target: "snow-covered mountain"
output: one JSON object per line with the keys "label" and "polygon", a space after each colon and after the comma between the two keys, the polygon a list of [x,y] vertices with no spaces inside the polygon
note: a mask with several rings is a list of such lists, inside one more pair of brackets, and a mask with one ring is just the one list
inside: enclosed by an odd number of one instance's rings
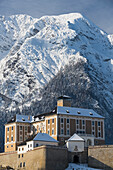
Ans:
{"label": "snow-covered mountain", "polygon": [[90,21],[78,13],[74,13],[70,14],[57,16],[44,16],[39,19],[24,15],[18,15],[7,17],[1,16],[0,19],[0,113],[5,119],[5,121],[16,112],[21,112],[22,110],[27,114],[35,114],[50,110],[55,103],[55,98],[64,93],[73,97],[72,105],[79,107],[90,107],[106,117],[106,128],[108,141],[110,141],[110,130],[112,126],[113,116],[113,39],[113,35],[109,35],[101,30]]}

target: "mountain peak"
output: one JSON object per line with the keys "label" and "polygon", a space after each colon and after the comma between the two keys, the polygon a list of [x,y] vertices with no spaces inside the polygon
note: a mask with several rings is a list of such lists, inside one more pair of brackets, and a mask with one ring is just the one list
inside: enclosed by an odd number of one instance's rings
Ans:
{"label": "mountain peak", "polygon": [[[43,111],[47,111],[46,108],[52,107],[49,96],[49,94],[53,100],[53,96],[59,96],[64,92],[68,95],[76,96],[76,100],[75,105],[84,107],[89,106],[98,109],[98,108],[106,115],[110,115],[111,111],[113,108],[113,58],[113,39],[112,35],[108,35],[85,17],[78,13],[73,13],[56,16],[44,16],[40,18],[35,18],[25,15],[14,15],[10,17],[0,17],[0,93],[0,99],[1,103],[0,108],[3,113],[7,110],[11,112],[7,116],[9,117],[14,110],[26,108],[28,112],[32,104],[37,102],[38,112]],[[44,101],[46,103],[44,108],[43,105]]]}

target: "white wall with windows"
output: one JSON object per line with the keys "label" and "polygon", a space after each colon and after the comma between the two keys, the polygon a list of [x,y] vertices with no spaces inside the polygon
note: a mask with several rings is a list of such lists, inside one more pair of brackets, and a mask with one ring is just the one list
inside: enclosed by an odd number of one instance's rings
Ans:
{"label": "white wall with windows", "polygon": [[31,140],[33,141],[29,141],[25,144],[27,145],[18,146],[18,151],[17,149],[18,154],[22,154],[28,151],[32,150],[36,147],[44,145],[47,145],[58,146],[58,142],[54,142],[42,141],[35,141]]}
{"label": "white wall with windows", "polygon": [[27,149],[27,145],[21,145],[23,146],[18,146],[17,152],[18,154],[22,154],[28,151]]}

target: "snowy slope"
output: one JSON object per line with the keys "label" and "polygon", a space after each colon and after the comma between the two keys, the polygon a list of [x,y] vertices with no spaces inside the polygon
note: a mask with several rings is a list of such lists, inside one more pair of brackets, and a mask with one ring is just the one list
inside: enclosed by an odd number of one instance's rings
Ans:
{"label": "snowy slope", "polygon": [[[1,16],[0,19],[0,87],[0,113],[5,121],[16,112],[11,113],[16,109],[21,110],[26,107],[25,113],[35,114],[52,108],[53,107],[51,98],[55,98],[62,93],[61,88],[63,83],[65,86],[65,92],[74,97],[78,91],[81,95],[86,91],[88,96],[90,90],[90,98],[88,98],[85,93],[84,101],[80,101],[80,96],[76,97],[76,101],[73,101],[73,105],[79,107],[88,107],[94,109],[100,109],[99,112],[107,118],[107,122],[112,121],[113,99],[113,35],[108,35],[87,19],[78,13],[73,13],[71,14],[56,16],[45,16],[39,19],[24,15],[18,15],[7,17]],[[63,78],[59,79],[58,75],[62,75],[61,70],[65,78],[61,84],[60,84]],[[31,105],[36,101],[37,103],[34,108],[30,110]],[[43,104],[46,99],[46,105]],[[67,77],[69,81],[65,81]],[[75,65],[76,70],[73,69]],[[77,104],[78,101],[82,102]],[[36,112],[33,111],[37,108]],[[111,127],[112,123],[108,126]]]}
{"label": "snowy slope", "polygon": [[[106,33],[102,31],[93,24],[86,19],[80,14],[69,14],[65,15],[50,17],[43,17],[40,19],[34,19],[28,16],[23,15],[19,15],[8,17],[2,17],[1,22],[0,35],[2,36],[1,43],[1,51],[0,71],[1,69],[0,77],[1,87],[0,92],[17,101],[21,101],[22,96],[27,95],[35,89],[39,88],[48,83],[50,79],[56,75],[62,66],[65,66],[71,59],[75,62],[80,58],[87,61],[90,61],[96,69],[100,69],[98,70],[107,76],[109,82],[110,80],[109,71],[113,70],[112,69],[112,56],[113,50]],[[9,87],[13,80],[13,87]],[[106,66],[106,62],[103,61],[109,59]]]}

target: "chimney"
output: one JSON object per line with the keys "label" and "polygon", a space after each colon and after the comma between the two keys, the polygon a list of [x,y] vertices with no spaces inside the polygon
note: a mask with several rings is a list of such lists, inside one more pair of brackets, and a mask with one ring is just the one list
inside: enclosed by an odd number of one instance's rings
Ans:
{"label": "chimney", "polygon": [[30,120],[30,116],[28,116],[28,120]]}

